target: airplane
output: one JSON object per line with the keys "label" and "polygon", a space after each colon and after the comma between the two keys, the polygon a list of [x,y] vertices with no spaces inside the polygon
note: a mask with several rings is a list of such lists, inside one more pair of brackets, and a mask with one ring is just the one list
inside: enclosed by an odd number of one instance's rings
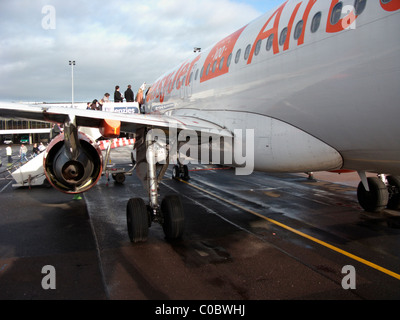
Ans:
{"label": "airplane", "polygon": [[[287,0],[277,7],[239,29],[207,49],[200,50],[153,82],[143,101],[145,114],[122,115],[108,112],[51,107],[1,104],[0,111],[3,117],[20,118],[55,122],[63,125],[65,132],[52,141],[46,150],[44,168],[48,180],[56,189],[68,193],[82,193],[94,186],[101,176],[102,156],[94,140],[80,131],[79,127],[98,127],[105,138],[117,137],[122,132],[135,132],[136,171],[148,193],[149,203],[140,198],[129,199],[127,206],[127,225],[131,242],[146,241],[150,224],[155,221],[162,225],[166,238],[180,238],[184,230],[184,211],[179,195],[166,196],[160,203],[158,192],[159,184],[169,165],[173,164],[173,178],[188,179],[187,165],[190,161],[217,162],[234,167],[237,174],[247,175],[253,171],[278,172],[357,171],[361,180],[357,190],[358,202],[365,211],[378,212],[386,208],[400,210],[400,129],[399,122],[400,39],[396,33],[400,28],[400,0]],[[375,173],[376,177],[367,177],[365,173]]]}

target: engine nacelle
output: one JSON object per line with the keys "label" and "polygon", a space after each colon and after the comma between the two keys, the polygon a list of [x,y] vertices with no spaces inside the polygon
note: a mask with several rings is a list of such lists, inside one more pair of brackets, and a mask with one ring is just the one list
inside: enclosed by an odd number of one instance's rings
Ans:
{"label": "engine nacelle", "polygon": [[87,191],[97,183],[101,176],[102,172],[102,153],[95,141],[91,140],[88,136],[79,131],[78,136],[80,144],[74,160],[68,155],[72,153],[66,150],[64,132],[53,139],[47,148],[44,157],[44,171],[47,178],[51,185],[58,190],[66,193],[73,194],[81,193]]}

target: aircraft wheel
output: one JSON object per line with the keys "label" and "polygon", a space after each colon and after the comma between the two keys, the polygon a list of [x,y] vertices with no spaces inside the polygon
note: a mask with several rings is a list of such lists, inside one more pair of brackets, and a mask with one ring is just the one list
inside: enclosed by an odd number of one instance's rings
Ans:
{"label": "aircraft wheel", "polygon": [[387,208],[393,210],[400,210],[400,176],[387,176],[386,178],[389,186],[387,186],[391,189],[388,203]]}
{"label": "aircraft wheel", "polygon": [[165,235],[167,239],[175,239],[179,238],[183,235],[184,227],[184,212],[182,204],[179,196],[175,195],[169,195],[164,198],[161,204],[161,210],[163,217],[163,224],[162,224]]}
{"label": "aircraft wheel", "polygon": [[388,190],[386,186],[380,178],[374,177],[367,178],[370,191],[366,191],[362,182],[358,185],[357,194],[358,199],[359,203],[364,210],[368,212],[375,212],[377,213],[381,211],[387,206],[389,198],[389,194]]}
{"label": "aircraft wheel", "polygon": [[149,225],[148,211],[144,201],[140,198],[132,198],[128,201],[127,208],[127,224],[129,237],[132,242],[143,242],[147,240]]}
{"label": "aircraft wheel", "polygon": [[179,179],[180,173],[179,166],[175,165],[174,166],[172,170],[172,178],[176,180]]}
{"label": "aircraft wheel", "polygon": [[117,182],[115,183],[123,184],[125,180],[125,174],[121,173],[116,173],[118,174],[113,174],[113,179]]}
{"label": "aircraft wheel", "polygon": [[188,180],[190,179],[189,174],[188,166],[186,165],[184,165],[183,168],[183,172],[182,179],[184,180]]}
{"label": "aircraft wheel", "polygon": [[182,167],[182,171],[178,165],[176,165],[173,167],[172,174],[172,178],[176,180],[179,179],[188,180],[190,179],[188,166],[187,165],[183,165]]}

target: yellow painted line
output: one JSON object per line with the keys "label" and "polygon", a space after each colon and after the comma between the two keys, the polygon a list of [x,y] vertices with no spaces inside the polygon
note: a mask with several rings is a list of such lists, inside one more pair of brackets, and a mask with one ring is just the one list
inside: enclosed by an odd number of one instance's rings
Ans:
{"label": "yellow painted line", "polygon": [[206,190],[181,179],[180,181],[188,185],[212,196],[245,211],[265,220],[287,230],[321,245],[339,253],[368,266],[386,274],[399,280],[400,280],[400,274],[394,272],[362,258],[343,250],[332,245],[295,229],[277,221],[269,218],[252,210],[251,210],[240,205],[225,199]]}

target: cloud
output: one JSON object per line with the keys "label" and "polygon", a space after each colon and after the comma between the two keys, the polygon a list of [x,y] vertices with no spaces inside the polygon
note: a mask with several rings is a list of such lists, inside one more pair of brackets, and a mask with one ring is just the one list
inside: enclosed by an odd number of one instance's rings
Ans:
{"label": "cloud", "polygon": [[[0,69],[1,75],[0,100],[29,101],[71,101],[71,68],[68,64],[68,60],[76,60],[74,71],[75,101],[87,101],[101,97],[107,91],[111,93],[116,83],[123,88],[130,83],[136,89],[145,81],[150,83],[193,53],[193,47],[200,47],[204,49],[228,35],[258,16],[260,12],[246,3],[226,0],[185,0],[109,1],[92,0],[88,1],[34,0],[0,1]],[[42,28],[51,18],[55,18],[55,29]],[[48,11],[42,12],[43,6],[53,6],[54,16]]]}

